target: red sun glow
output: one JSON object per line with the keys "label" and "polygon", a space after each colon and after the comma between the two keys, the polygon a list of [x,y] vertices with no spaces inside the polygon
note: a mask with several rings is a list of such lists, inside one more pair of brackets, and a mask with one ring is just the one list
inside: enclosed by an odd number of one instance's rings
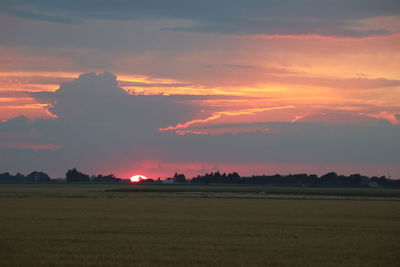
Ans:
{"label": "red sun glow", "polygon": [[134,183],[139,182],[143,180],[149,179],[145,176],[143,175],[135,175],[131,177],[130,180],[130,181]]}

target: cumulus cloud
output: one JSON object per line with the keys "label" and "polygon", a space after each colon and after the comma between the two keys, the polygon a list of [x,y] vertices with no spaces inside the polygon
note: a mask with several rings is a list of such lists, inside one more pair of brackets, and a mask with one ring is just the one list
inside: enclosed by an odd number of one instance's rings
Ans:
{"label": "cumulus cloud", "polygon": [[[0,124],[0,128],[3,144],[3,149],[19,148],[8,153],[7,158],[2,161],[7,166],[6,161],[16,169],[21,165],[31,165],[35,162],[53,154],[46,150],[44,144],[54,144],[60,148],[55,150],[56,146],[46,146],[58,153],[57,162],[64,161],[66,165],[89,166],[94,169],[96,165],[108,162],[110,157],[116,160],[123,158],[132,158],[133,161],[147,157],[148,151],[155,149],[158,138],[158,127],[176,123],[182,120],[188,119],[199,112],[197,106],[189,105],[184,101],[191,97],[157,95],[153,96],[139,95],[130,95],[119,87],[115,76],[110,73],[97,74],[93,73],[87,73],[70,82],[62,83],[59,89],[52,93],[31,93],[39,102],[48,104],[48,110],[54,115],[56,119],[36,120],[30,123],[26,117],[19,117]],[[28,154],[39,154],[43,156],[30,158],[31,163],[21,162],[18,158],[18,153],[25,153],[21,150],[30,150]],[[49,169],[55,169],[60,165],[54,164]],[[39,151],[32,152],[37,148],[44,148]],[[74,155],[81,155],[81,157],[74,157]]]}
{"label": "cumulus cloud", "polygon": [[59,89],[52,93],[33,93],[32,95],[42,103],[48,100],[50,105],[48,110],[61,120],[70,120],[91,122],[100,121],[113,124],[118,123],[135,124],[140,121],[140,127],[145,129],[153,127],[156,129],[156,125],[169,123],[173,121],[177,121],[188,116],[192,115],[189,107],[180,97],[159,95],[152,96],[144,95],[131,95],[121,88],[118,83],[116,76],[106,72],[101,74],[91,73],[82,74],[76,79],[70,82],[65,82],[60,85]]}
{"label": "cumulus cloud", "polygon": [[21,116],[16,117],[11,119],[4,122],[0,122],[0,130],[1,132],[8,131],[15,131],[28,130],[29,120],[27,117],[21,115]]}
{"label": "cumulus cloud", "polygon": [[[400,162],[398,135],[400,137],[400,126],[386,123],[357,123],[369,120],[361,116],[353,118],[356,123],[338,124],[314,122],[273,122],[263,124],[264,131],[240,131],[215,135],[188,134],[181,136],[171,131],[161,131],[157,129],[211,115],[201,111],[205,108],[191,101],[193,96],[130,95],[118,86],[117,78],[111,73],[88,73],[61,85],[51,98],[49,111],[57,117],[53,119],[43,119],[31,121],[24,117],[20,117],[0,123],[0,159],[2,171],[21,171],[44,170],[55,176],[61,176],[67,168],[77,167],[88,173],[103,172],[113,172],[119,175],[126,175],[138,169],[145,170],[147,165],[153,175],[158,167],[163,176],[170,175],[164,168],[170,163],[176,167],[181,163],[183,169],[193,162],[204,162],[208,164],[242,164],[270,162],[301,164],[345,164],[349,163],[370,164],[395,164]],[[240,126],[244,125],[226,125],[223,127]],[[46,98],[40,97],[40,101],[44,102]],[[149,162],[156,162],[155,164],[145,165]]]}

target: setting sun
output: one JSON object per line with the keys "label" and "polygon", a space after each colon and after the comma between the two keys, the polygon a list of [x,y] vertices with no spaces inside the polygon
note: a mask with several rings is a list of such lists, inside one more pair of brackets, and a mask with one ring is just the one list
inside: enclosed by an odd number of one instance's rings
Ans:
{"label": "setting sun", "polygon": [[131,177],[130,180],[130,181],[134,183],[139,182],[143,180],[147,180],[148,178],[146,176],[142,175],[135,175]]}

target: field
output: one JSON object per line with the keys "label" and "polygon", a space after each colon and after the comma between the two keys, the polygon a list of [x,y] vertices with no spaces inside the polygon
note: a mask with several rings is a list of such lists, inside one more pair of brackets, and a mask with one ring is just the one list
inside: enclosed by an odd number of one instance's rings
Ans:
{"label": "field", "polygon": [[324,189],[197,186],[149,186],[76,184],[26,185],[0,184],[0,266],[304,266],[400,266],[400,203],[398,190],[370,189]]}

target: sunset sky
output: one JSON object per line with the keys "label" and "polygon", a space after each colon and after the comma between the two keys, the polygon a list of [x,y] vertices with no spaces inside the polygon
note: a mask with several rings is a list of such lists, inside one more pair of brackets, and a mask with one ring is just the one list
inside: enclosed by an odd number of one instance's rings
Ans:
{"label": "sunset sky", "polygon": [[53,177],[63,177],[67,169],[74,167],[87,174],[110,173],[126,178],[139,173],[151,178],[172,176],[174,172],[182,172],[190,176],[218,170],[222,172],[236,171],[243,175],[305,173],[323,174],[331,170],[341,174],[389,175],[400,179],[400,1],[396,0],[169,0],[62,1],[58,0],[0,0],[0,172],[25,173],[37,170],[46,172]]}

